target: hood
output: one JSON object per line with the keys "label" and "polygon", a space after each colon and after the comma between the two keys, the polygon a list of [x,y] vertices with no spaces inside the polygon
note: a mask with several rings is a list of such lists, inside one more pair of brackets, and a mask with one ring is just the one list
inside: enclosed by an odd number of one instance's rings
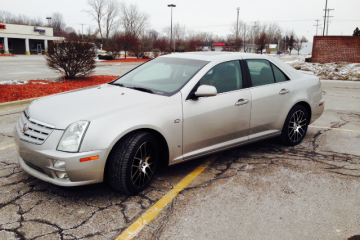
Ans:
{"label": "hood", "polygon": [[69,124],[79,120],[88,120],[90,121],[97,116],[120,110],[120,109],[135,106],[141,104],[147,105],[149,103],[154,101],[163,100],[168,97],[135,90],[123,87],[107,84],[87,88],[75,90],[47,97],[35,101],[27,107],[26,111],[29,115],[31,117],[42,122],[56,126],[57,129],[66,129]]}

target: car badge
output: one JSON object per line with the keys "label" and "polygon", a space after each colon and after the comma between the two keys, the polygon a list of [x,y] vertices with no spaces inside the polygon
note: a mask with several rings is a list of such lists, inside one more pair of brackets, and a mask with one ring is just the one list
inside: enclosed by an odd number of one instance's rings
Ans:
{"label": "car badge", "polygon": [[22,131],[24,134],[28,129],[28,128],[27,124],[24,124]]}

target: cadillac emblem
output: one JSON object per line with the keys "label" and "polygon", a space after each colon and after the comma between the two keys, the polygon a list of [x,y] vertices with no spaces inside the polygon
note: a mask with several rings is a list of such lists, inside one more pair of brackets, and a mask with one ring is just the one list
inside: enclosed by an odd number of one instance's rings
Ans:
{"label": "cadillac emblem", "polygon": [[24,124],[22,131],[24,134],[28,129],[28,128],[27,124]]}

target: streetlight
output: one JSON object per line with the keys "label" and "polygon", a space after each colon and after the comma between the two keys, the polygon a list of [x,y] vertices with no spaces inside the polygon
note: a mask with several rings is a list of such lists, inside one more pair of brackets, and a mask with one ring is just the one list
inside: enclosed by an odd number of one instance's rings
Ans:
{"label": "streetlight", "polygon": [[50,27],[50,23],[51,17],[46,17],[46,19],[48,20],[48,24]]}
{"label": "streetlight", "polygon": [[[170,46],[170,50],[171,50],[172,36],[172,8],[177,6],[173,4],[169,4],[171,5],[168,5],[168,7],[171,7],[171,33]],[[174,53],[175,51],[175,41],[174,43]]]}

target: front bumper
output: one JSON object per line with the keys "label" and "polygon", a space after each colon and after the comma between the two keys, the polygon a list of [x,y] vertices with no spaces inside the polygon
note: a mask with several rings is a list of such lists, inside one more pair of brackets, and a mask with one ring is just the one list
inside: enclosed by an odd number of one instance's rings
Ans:
{"label": "front bumper", "polygon": [[[90,151],[89,152],[73,153],[62,152],[54,150],[63,133],[63,130],[54,130],[48,138],[42,145],[38,145],[21,140],[18,133],[19,129],[15,127],[14,132],[14,137],[16,146],[18,153],[18,161],[21,168],[31,175],[44,181],[61,186],[77,186],[91,184],[101,182],[103,181],[104,169],[107,156],[107,149]],[[54,168],[54,160],[58,160],[65,161],[65,169],[60,169]],[[96,160],[84,162],[80,162],[80,159],[97,155],[100,157]],[[58,178],[56,172],[66,172],[68,178],[64,179]]]}

